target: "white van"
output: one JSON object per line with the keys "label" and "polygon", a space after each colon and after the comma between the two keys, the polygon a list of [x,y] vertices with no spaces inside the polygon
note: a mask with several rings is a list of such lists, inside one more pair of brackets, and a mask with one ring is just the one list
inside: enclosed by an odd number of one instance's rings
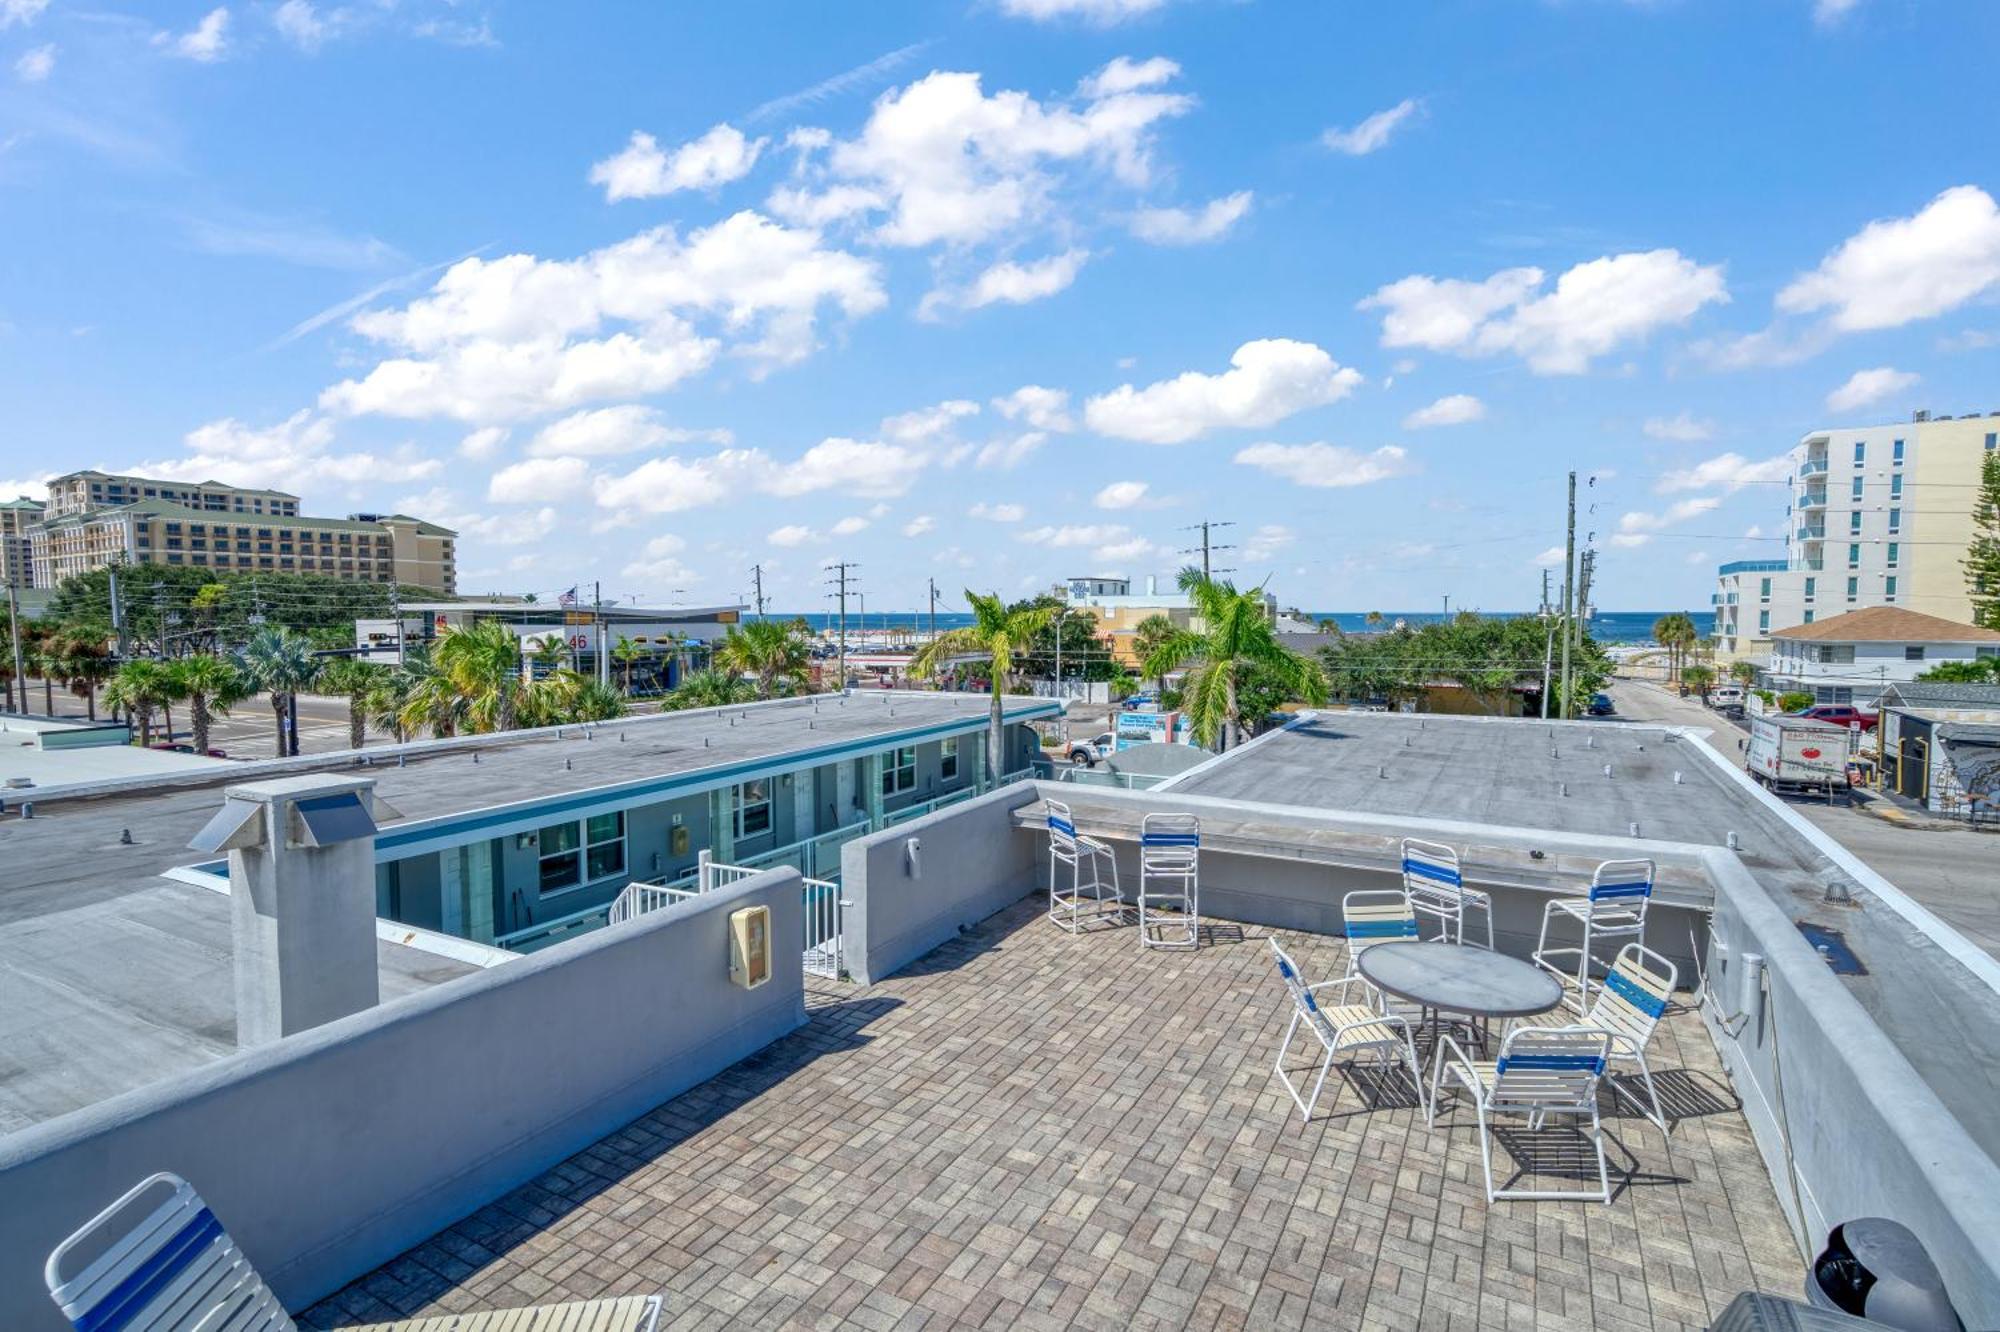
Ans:
{"label": "white van", "polygon": [[1729,706],[1742,706],[1745,701],[1745,692],[1742,686],[1735,684],[1723,684],[1712,688],[1708,693],[1707,700],[1710,707],[1718,709]]}

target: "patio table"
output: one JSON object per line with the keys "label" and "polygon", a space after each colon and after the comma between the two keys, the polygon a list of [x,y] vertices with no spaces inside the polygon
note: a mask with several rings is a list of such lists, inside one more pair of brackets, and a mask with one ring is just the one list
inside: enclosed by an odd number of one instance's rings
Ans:
{"label": "patio table", "polygon": [[1559,1006],[1564,992],[1558,979],[1532,964],[1482,948],[1435,941],[1380,942],[1360,953],[1358,971],[1379,990],[1418,1005],[1432,1015],[1433,1043],[1439,1026],[1436,1014],[1447,1013],[1469,1016],[1482,1029],[1491,1019],[1536,1016]]}

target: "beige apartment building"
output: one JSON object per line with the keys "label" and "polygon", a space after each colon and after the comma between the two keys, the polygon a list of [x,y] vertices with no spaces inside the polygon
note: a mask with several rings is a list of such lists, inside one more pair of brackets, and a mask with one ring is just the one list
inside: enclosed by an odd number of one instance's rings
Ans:
{"label": "beige apartment building", "polygon": [[298,516],[300,497],[283,492],[235,487],[213,480],[197,483],[185,483],[83,470],[56,478],[50,482],[45,516],[52,519],[153,500],[206,512],[223,512],[282,517]]}
{"label": "beige apartment building", "polygon": [[[359,582],[402,583],[446,594],[456,593],[455,532],[407,515],[354,514],[345,519],[299,516],[297,497],[274,491],[244,490],[210,482],[192,486],[83,471],[50,482],[51,502],[26,523],[28,585],[49,588],[72,576],[115,565],[160,565],[204,568],[223,573],[311,574]],[[135,487],[141,491],[170,491],[181,498],[150,497],[127,499]],[[78,506],[79,498],[115,495],[119,503]]]}
{"label": "beige apartment building", "polygon": [[0,501],[0,587],[32,587],[32,531],[42,520],[44,505],[37,501],[22,497],[14,500]]}

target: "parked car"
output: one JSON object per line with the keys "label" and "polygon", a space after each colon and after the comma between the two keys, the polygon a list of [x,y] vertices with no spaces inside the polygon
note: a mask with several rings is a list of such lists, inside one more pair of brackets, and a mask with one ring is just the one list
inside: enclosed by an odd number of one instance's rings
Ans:
{"label": "parked car", "polygon": [[1123,700],[1122,707],[1124,711],[1137,711],[1157,708],[1159,700],[1157,695],[1149,692],[1142,692],[1130,695]]}
{"label": "parked car", "polygon": [[1707,702],[1710,707],[1720,710],[1733,705],[1740,708],[1744,704],[1745,696],[1742,686],[1734,684],[1726,684],[1713,687],[1707,695]]}
{"label": "parked car", "polygon": [[1106,731],[1088,740],[1072,741],[1069,750],[1069,757],[1072,763],[1089,768],[1099,760],[1107,758],[1115,749],[1115,737],[1112,732]]}
{"label": "parked car", "polygon": [[1587,709],[1587,715],[1596,717],[1609,716],[1615,715],[1615,709],[1612,699],[1605,693],[1596,693],[1591,696]]}
{"label": "parked car", "polygon": [[1878,714],[1865,711],[1848,704],[1822,704],[1811,707],[1796,715],[1815,720],[1827,722],[1845,728],[1858,724],[1863,731],[1872,731],[1878,723]]}

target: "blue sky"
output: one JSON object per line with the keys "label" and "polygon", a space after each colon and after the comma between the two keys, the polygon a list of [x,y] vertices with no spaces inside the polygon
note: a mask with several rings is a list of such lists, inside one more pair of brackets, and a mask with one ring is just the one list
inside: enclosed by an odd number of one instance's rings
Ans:
{"label": "blue sky", "polygon": [[1705,605],[1717,561],[1777,553],[1786,450],[1807,428],[2000,408],[2000,230],[1991,54],[2000,47],[2000,6],[1888,0],[1461,0],[1419,5],[1103,0],[563,6],[479,0],[214,3],[0,0],[0,492],[84,465],[284,487],[323,514],[398,507],[460,528],[462,589],[554,592],[581,580],[641,601],[733,599],[759,559],[778,607],[818,609],[828,559],[854,560],[873,609],[920,605],[926,579],[1015,595],[1074,573],[1170,574],[1197,519],[1230,520],[1237,576],[1315,610],[1531,607],[1562,523],[1564,471],[1582,472],[1606,608]]}

